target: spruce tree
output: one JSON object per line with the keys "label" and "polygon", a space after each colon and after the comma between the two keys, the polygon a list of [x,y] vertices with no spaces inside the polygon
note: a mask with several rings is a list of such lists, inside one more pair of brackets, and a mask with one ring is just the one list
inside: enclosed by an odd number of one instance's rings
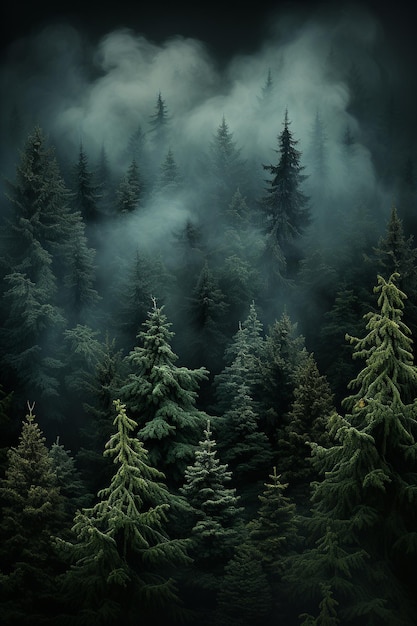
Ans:
{"label": "spruce tree", "polygon": [[298,546],[298,524],[296,514],[296,506],[289,497],[285,494],[288,484],[282,483],[275,466],[269,477],[269,482],[265,483],[263,492],[258,496],[260,505],[257,514],[248,525],[248,537],[247,542],[254,547],[260,556],[260,561],[273,597],[273,613],[277,618],[288,613],[288,604],[286,600],[286,588],[284,584],[284,575],[287,570],[288,560]]}
{"label": "spruce tree", "polygon": [[94,180],[94,174],[89,168],[88,157],[82,145],[80,143],[78,160],[74,168],[73,179],[73,201],[75,209],[80,212],[86,223],[92,222],[96,221],[99,216],[98,206],[100,201],[99,187]]}
{"label": "spruce tree", "polygon": [[207,378],[207,370],[201,368],[192,370],[184,366],[180,367],[175,364],[179,357],[171,349],[171,341],[174,335],[162,307],[158,307],[154,298],[152,309],[137,336],[141,345],[136,346],[125,359],[128,374],[126,382],[121,386],[120,393],[133,417],[137,419],[139,426],[139,438],[145,442],[152,464],[165,472],[170,485],[176,484],[182,480],[186,466],[191,462],[202,423],[206,421],[206,415],[196,407],[200,383]]}
{"label": "spruce tree", "polygon": [[243,189],[246,183],[245,170],[245,163],[241,157],[241,150],[238,148],[224,116],[210,144],[209,153],[209,168],[213,181],[213,197],[216,208],[224,213],[232,199],[234,194],[239,187]]}
{"label": "spruce tree", "polygon": [[117,212],[122,214],[126,213],[130,213],[134,211],[139,207],[142,196],[142,184],[138,166],[136,160],[132,159],[125,175],[121,181],[116,191],[117,207],[116,205]]}
{"label": "spruce tree", "polygon": [[296,147],[298,142],[294,139],[289,127],[290,123],[287,110],[283,122],[284,127],[278,138],[279,148],[276,152],[280,155],[279,162],[275,165],[263,165],[264,170],[270,173],[271,177],[267,182],[266,195],[261,199],[262,224],[266,239],[265,259],[268,264],[271,277],[269,287],[279,285],[282,280],[294,278],[297,272],[299,262],[301,258],[301,251],[296,247],[297,241],[301,238],[310,222],[310,211],[308,205],[308,199],[301,188],[306,176],[302,173],[304,168],[300,163],[301,153]]}
{"label": "spruce tree", "polygon": [[284,481],[290,484],[290,489],[293,494],[297,493],[298,498],[302,494],[308,497],[310,492],[310,483],[318,478],[311,465],[311,449],[307,442],[314,442],[325,447],[331,444],[328,435],[327,422],[330,416],[335,410],[333,403],[333,396],[327,379],[320,375],[314,356],[310,354],[304,363],[300,364],[296,379],[296,386],[294,390],[294,399],[290,410],[285,419],[285,424],[282,430],[282,435],[278,442],[280,469]]}
{"label": "spruce tree", "polygon": [[217,592],[222,584],[225,566],[231,558],[243,532],[243,528],[240,520],[242,511],[235,488],[226,486],[233,480],[227,464],[222,464],[217,456],[216,441],[212,436],[210,419],[204,431],[204,436],[195,452],[194,463],[186,468],[184,484],[180,491],[187,501],[191,508],[190,521],[189,525],[191,542],[189,553],[193,561],[190,578],[187,585],[191,589],[190,598],[194,597],[193,604],[202,611],[212,611]]}
{"label": "spruce tree", "polygon": [[297,334],[297,324],[293,322],[285,310],[279,319],[270,326],[264,342],[264,347],[260,362],[261,385],[258,394],[260,405],[261,424],[275,447],[280,433],[284,425],[284,417],[289,411],[294,398],[294,392],[297,382],[297,374],[299,366],[307,359],[304,336]]}
{"label": "spruce tree", "polygon": [[56,597],[55,576],[59,571],[60,564],[54,553],[51,537],[64,531],[64,500],[60,492],[52,461],[49,456],[45,438],[28,403],[29,412],[22,424],[18,445],[8,451],[5,477],[0,480],[0,500],[2,508],[0,527],[0,593],[2,622],[5,626],[9,624],[36,625],[46,623],[56,615]]}
{"label": "spruce tree", "polygon": [[214,620],[215,626],[257,626],[269,624],[272,602],[272,594],[266,576],[262,567],[259,553],[250,544],[244,543],[238,547],[235,554],[225,568],[225,576],[218,595],[218,600]]}
{"label": "spruce tree", "polygon": [[223,354],[226,342],[225,328],[227,305],[225,294],[221,291],[216,274],[209,266],[206,260],[198,278],[190,299],[189,312],[191,320],[190,329],[194,334],[194,339],[192,343],[192,361],[197,366],[204,366],[214,374],[218,368],[219,362]]}
{"label": "spruce tree", "polygon": [[[333,519],[333,531],[342,550],[353,559],[360,560],[358,567],[361,571],[358,587],[349,598],[337,594],[332,578],[320,581],[329,583],[340,606],[340,614],[347,623],[366,624],[391,623],[406,624],[414,610],[414,588],[410,578],[416,543],[415,539],[416,511],[415,495],[417,491],[416,450],[415,390],[417,381],[417,370],[413,363],[412,344],[409,328],[401,321],[406,296],[397,286],[398,274],[394,274],[387,280],[378,275],[378,284],[374,290],[378,297],[378,312],[371,311],[365,316],[367,332],[363,339],[347,335],[347,339],[354,347],[354,358],[365,359],[365,366],[349,384],[349,389],[357,389],[342,402],[348,411],[344,417],[335,414],[330,420],[330,434],[334,439],[334,444],[327,448],[312,444],[313,463],[324,479],[315,484],[312,497],[313,515],[309,524],[317,538],[317,545],[324,539],[329,519]],[[312,553],[307,552],[305,564],[315,559]],[[345,578],[350,576],[345,569]]]}
{"label": "spruce tree", "polygon": [[114,423],[115,431],[107,443],[103,454],[113,459],[114,471],[109,485],[98,492],[98,502],[92,507],[77,513],[73,529],[75,536],[74,542],[58,540],[57,547],[74,563],[63,577],[63,588],[66,593],[67,606],[77,623],[103,624],[114,623],[121,619],[127,624],[136,624],[139,615],[145,624],[175,623],[182,613],[175,582],[172,576],[176,567],[187,563],[186,542],[169,538],[165,529],[170,496],[163,482],[165,475],[149,464],[147,452],[142,443],[136,436],[137,423],[127,415],[125,406],[117,399],[114,403],[117,414]]}

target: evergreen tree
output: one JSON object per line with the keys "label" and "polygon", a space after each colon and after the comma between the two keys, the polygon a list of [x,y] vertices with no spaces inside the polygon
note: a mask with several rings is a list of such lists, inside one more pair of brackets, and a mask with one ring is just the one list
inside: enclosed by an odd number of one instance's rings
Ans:
{"label": "evergreen tree", "polygon": [[73,200],[75,209],[80,212],[82,217],[87,223],[96,221],[99,216],[98,204],[100,200],[99,189],[98,185],[94,182],[94,174],[89,168],[87,155],[81,143],[80,145],[78,161],[74,168],[74,176],[73,189],[74,187]]}
{"label": "evergreen tree", "polygon": [[192,361],[198,366],[204,366],[214,373],[223,354],[226,342],[226,336],[224,330],[227,307],[225,296],[219,286],[216,274],[210,269],[207,261],[206,261],[197,280],[190,302],[189,311],[191,318],[191,330],[194,334]]}
{"label": "evergreen tree", "polygon": [[261,90],[261,95],[258,99],[259,104],[260,102],[261,109],[268,109],[272,102],[274,94],[275,89],[272,74],[271,68],[269,68],[267,74],[265,82]]}
{"label": "evergreen tree", "polygon": [[104,624],[116,624],[121,618],[125,624],[136,624],[139,614],[143,623],[152,624],[174,623],[181,613],[180,603],[173,576],[174,568],[187,563],[186,546],[184,540],[170,540],[165,529],[170,496],[163,482],[164,475],[149,464],[147,452],[142,443],[135,435],[137,423],[126,415],[125,406],[119,401],[114,401],[117,414],[114,422],[116,432],[109,438],[104,454],[112,458],[115,469],[109,485],[98,492],[99,501],[92,507],[77,513],[73,528],[75,542],[58,540],[58,548],[70,558],[74,565],[64,575],[63,583],[68,607],[75,623]]}
{"label": "evergreen tree", "polygon": [[269,475],[269,482],[264,484],[264,490],[259,496],[260,505],[256,516],[248,525],[248,543],[255,548],[260,557],[260,561],[267,579],[268,585],[272,592],[273,604],[273,613],[278,620],[289,611],[286,599],[286,590],[283,579],[287,569],[288,559],[294,552],[298,544],[298,525],[296,515],[296,506],[285,494],[288,484],[282,483],[274,466],[273,473]]}
{"label": "evergreen tree", "polygon": [[89,505],[90,497],[82,480],[81,475],[76,466],[75,460],[70,451],[65,449],[63,445],[59,443],[59,436],[52,445],[49,451],[49,458],[51,459],[56,478],[57,485],[64,500],[64,509],[69,528],[71,525],[77,510]]}
{"label": "evergreen tree", "polygon": [[261,565],[259,553],[249,544],[244,543],[236,549],[236,553],[225,568],[225,576],[218,595],[218,604],[214,621],[215,626],[261,626],[269,623],[272,601],[272,596],[267,579]]}
{"label": "evergreen tree", "polygon": [[405,237],[402,220],[400,219],[396,208],[392,207],[389,221],[385,237],[380,238],[377,246],[373,247],[373,255],[378,273],[387,278],[395,272],[399,274],[398,287],[407,294],[407,299],[404,303],[404,323],[410,328],[413,337],[417,335],[417,326],[415,321],[417,314],[417,272],[416,268],[417,250],[413,244],[413,236]]}
{"label": "evergreen tree", "polygon": [[[214,377],[214,388],[216,399],[215,410],[220,416],[232,407],[232,398],[236,396],[240,387],[246,384],[250,396],[258,396],[261,383],[260,363],[264,350],[263,325],[259,319],[254,300],[251,302],[246,319],[239,326],[238,330],[225,350],[224,357],[226,364],[223,371]],[[259,412],[259,402],[253,406],[255,411]]]}
{"label": "evergreen tree", "polygon": [[33,408],[28,402],[29,412],[22,424],[18,445],[8,450],[8,462],[5,475],[0,482],[0,500],[2,507],[0,527],[0,598],[2,622],[5,626],[9,624],[35,625],[47,623],[50,617],[52,623],[56,609],[54,577],[59,572],[59,563],[54,553],[51,537],[62,532],[64,523],[64,501],[59,489],[52,461],[49,456],[44,437],[32,412]]}
{"label": "evergreen tree", "polygon": [[264,170],[270,172],[271,178],[268,182],[267,192],[260,203],[263,215],[263,227],[266,238],[265,259],[275,279],[271,278],[272,286],[287,278],[292,279],[296,274],[301,256],[301,252],[296,247],[296,242],[303,234],[310,222],[310,212],[308,206],[308,199],[302,191],[301,186],[307,176],[302,174],[304,167],[300,164],[301,154],[296,148],[297,142],[289,128],[288,112],[285,111],[284,128],[278,138],[280,159],[277,165],[263,165]]}
{"label": "evergreen tree", "polygon": [[217,456],[216,441],[212,437],[209,419],[203,437],[195,453],[194,463],[186,468],[184,486],[179,490],[185,497],[192,510],[190,529],[191,543],[189,553],[194,562],[188,584],[192,588],[193,604],[203,612],[212,610],[217,591],[221,587],[224,574],[224,567],[232,556],[243,531],[240,521],[242,508],[238,506],[239,500],[235,489],[227,486],[233,477],[226,464],[222,464]]}
{"label": "evergreen tree", "polygon": [[121,278],[116,294],[116,302],[113,306],[116,308],[114,332],[118,334],[122,343],[130,350],[134,346],[137,334],[142,325],[146,320],[149,309],[149,303],[154,295],[158,293],[158,300],[163,302],[166,297],[169,279],[167,271],[161,258],[154,255],[142,253],[138,250],[131,265],[127,270],[126,275]]}
{"label": "evergreen tree", "polygon": [[330,445],[327,426],[327,422],[331,414],[334,413],[333,396],[327,379],[320,374],[314,357],[311,353],[299,367],[296,386],[294,390],[294,399],[290,410],[286,418],[281,438],[278,443],[281,475],[284,481],[290,484],[291,492],[295,487],[297,492],[309,496],[310,483],[318,478],[311,465],[311,450],[306,442],[314,442],[325,447]]}
{"label": "evergreen tree", "polygon": [[260,362],[261,387],[259,393],[261,423],[269,437],[271,442],[275,446],[284,423],[284,417],[289,411],[294,398],[294,390],[296,386],[298,368],[307,357],[307,353],[304,346],[304,336],[296,334],[297,330],[297,324],[292,322],[288,314],[284,312],[279,319],[270,328],[265,338],[264,349]]}
{"label": "evergreen tree", "polygon": [[173,151],[170,147],[163,162],[160,169],[160,175],[159,188],[165,193],[169,192],[170,193],[174,192],[181,188],[182,180],[178,166],[175,160]]}
{"label": "evergreen tree", "polygon": [[209,168],[213,181],[214,186],[213,193],[214,209],[218,211],[221,210],[223,215],[232,199],[234,194],[239,187],[244,188],[246,183],[245,170],[245,163],[240,156],[241,150],[237,148],[231,132],[224,116],[209,147]]}
{"label": "evergreen tree", "polygon": [[125,175],[120,183],[116,192],[117,204],[117,213],[130,213],[134,211],[139,207],[142,196],[142,184],[138,166],[135,159],[132,159]]}
{"label": "evergreen tree", "polygon": [[[312,443],[313,463],[324,479],[315,484],[313,492],[313,514],[310,525],[319,538],[318,543],[323,540],[329,519],[333,520],[333,530],[341,550],[348,555],[361,571],[358,586],[350,596],[337,594],[333,578],[315,576],[315,582],[328,582],[340,607],[340,614],[347,623],[363,624],[407,624],[414,611],[414,587],[410,582],[416,543],[415,538],[416,513],[415,498],[417,480],[415,452],[416,448],[415,387],[417,380],[417,369],[413,364],[410,331],[402,321],[405,294],[395,285],[399,275],[393,274],[387,281],[379,275],[375,291],[378,295],[378,311],[366,314],[368,332],[362,339],[346,335],[354,349],[354,358],[365,359],[365,366],[349,384],[349,389],[358,389],[342,402],[349,412],[345,417],[334,415],[330,421],[330,431],[335,443],[327,449]],[[311,563],[315,556],[307,551],[305,563],[299,565],[308,573],[307,563]],[[343,584],[349,584],[349,570],[345,568]]]}
{"label": "evergreen tree", "polygon": [[114,196],[113,178],[112,174],[106,149],[105,150],[104,144],[101,148],[95,170],[97,183],[97,190],[99,193],[99,197],[97,198],[100,211],[103,215],[111,215]]}
{"label": "evergreen tree", "polygon": [[84,406],[85,413],[88,416],[80,430],[80,441],[81,445],[77,457],[83,478],[92,493],[96,493],[110,481],[112,468],[107,457],[104,457],[102,452],[113,431],[113,402],[116,398],[122,382],[122,350],[117,350],[115,340],[106,335],[95,369],[92,375],[86,377],[85,386],[88,396]]}
{"label": "evergreen tree", "polygon": [[247,385],[243,382],[231,399],[231,407],[219,420],[218,430],[220,444],[219,448],[223,459],[228,465],[233,474],[234,482],[243,504],[246,508],[246,515],[252,514],[248,507],[253,507],[260,482],[272,460],[272,450],[266,434],[259,429],[259,417],[254,409],[254,404]]}
{"label": "evergreen tree", "polygon": [[162,134],[167,126],[170,120],[166,103],[162,96],[161,92],[159,92],[156,103],[155,108],[155,112],[151,115],[150,120],[150,131],[157,134]]}
{"label": "evergreen tree", "polygon": [[62,299],[62,303],[66,310],[69,324],[72,325],[85,323],[92,320],[93,313],[96,306],[100,300],[100,296],[95,288],[96,280],[96,267],[94,263],[96,251],[88,245],[84,224],[79,220],[74,226],[71,238],[67,245],[67,261],[65,273],[63,277],[63,283],[66,289]]}
{"label": "evergreen tree", "polygon": [[208,376],[205,368],[191,370],[184,366],[179,368],[175,363],[179,357],[171,349],[171,341],[173,334],[162,307],[158,307],[155,299],[152,308],[137,337],[141,344],[133,349],[125,359],[128,372],[127,380],[120,389],[120,393],[130,412],[137,419],[139,426],[139,438],[145,442],[152,464],[164,471],[170,484],[175,484],[183,478],[185,469],[193,457],[195,445],[201,425],[206,419],[206,415],[196,408],[199,384]]}

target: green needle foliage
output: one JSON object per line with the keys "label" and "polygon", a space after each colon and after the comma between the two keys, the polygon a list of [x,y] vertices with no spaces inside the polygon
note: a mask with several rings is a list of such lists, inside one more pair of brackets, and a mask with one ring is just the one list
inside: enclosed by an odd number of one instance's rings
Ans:
{"label": "green needle foliage", "polygon": [[[127,416],[125,406],[117,399],[114,403],[117,413],[114,423],[116,431],[107,442],[104,455],[113,459],[115,470],[109,485],[98,492],[99,501],[92,508],[84,509],[76,515],[73,531],[76,538],[74,543],[58,541],[58,547],[67,553],[73,564],[63,578],[63,586],[67,597],[68,607],[74,607],[73,622],[79,624],[112,624],[122,619],[125,624],[136,624],[139,614],[143,624],[177,623],[181,613],[176,585],[172,576],[175,567],[188,562],[185,540],[170,540],[165,529],[170,496],[163,482],[164,475],[149,464],[147,452],[142,443],[134,434],[138,428],[136,422]],[[79,580],[84,583],[80,589]]]}
{"label": "green needle foliage", "polygon": [[173,334],[162,307],[157,307],[155,299],[154,305],[138,336],[142,345],[134,348],[125,359],[130,372],[126,383],[121,388],[120,393],[131,414],[136,418],[140,428],[139,437],[146,443],[151,463],[165,473],[170,484],[176,485],[183,479],[185,468],[193,459],[195,443],[207,416],[196,408],[197,394],[200,382],[207,378],[207,370],[203,368],[192,370],[184,366],[179,368],[175,363],[178,358],[171,348],[171,341]]}
{"label": "green needle foliage", "polygon": [[49,456],[44,437],[32,413],[33,406],[29,408],[29,412],[23,423],[18,445],[9,449],[7,457],[8,461],[5,476],[0,483],[1,518],[0,527],[0,592],[1,622],[4,626],[18,624],[35,626],[46,623],[47,615],[53,615],[55,605],[55,592],[54,577],[59,568],[59,564],[54,554],[51,536],[61,533],[64,523],[63,497],[60,493],[52,461]]}

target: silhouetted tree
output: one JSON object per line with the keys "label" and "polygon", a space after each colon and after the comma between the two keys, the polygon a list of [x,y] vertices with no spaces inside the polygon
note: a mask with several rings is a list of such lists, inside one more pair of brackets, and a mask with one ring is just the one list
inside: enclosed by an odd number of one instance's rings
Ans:
{"label": "silhouetted tree", "polygon": [[300,164],[301,152],[296,149],[297,142],[294,138],[289,126],[288,112],[286,110],[284,120],[284,127],[278,138],[279,147],[276,151],[279,155],[279,162],[275,165],[263,165],[264,170],[268,171],[271,175],[266,192],[260,203],[260,207],[263,215],[262,225],[266,238],[265,260],[272,273],[272,287],[284,279],[292,279],[296,274],[302,253],[296,246],[296,242],[304,233],[310,222],[310,213],[307,196],[302,192],[301,187],[306,177],[303,173],[304,167]]}

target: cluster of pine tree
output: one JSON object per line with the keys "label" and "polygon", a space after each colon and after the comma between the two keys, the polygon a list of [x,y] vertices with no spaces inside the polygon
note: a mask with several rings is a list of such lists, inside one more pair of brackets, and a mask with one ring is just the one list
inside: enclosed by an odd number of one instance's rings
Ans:
{"label": "cluster of pine tree", "polygon": [[[319,116],[315,122],[317,168],[310,198],[304,190],[307,175],[287,111],[284,117],[274,164],[260,164],[268,177],[255,186],[224,116],[194,174],[193,191],[198,187],[199,205],[159,251],[144,245],[133,252],[123,241],[128,230],[149,223],[149,207],[173,205],[192,192],[170,146],[170,115],[160,93],[147,132],[137,129],[128,145],[129,164],[118,182],[103,150],[94,170],[83,145],[73,169],[62,166],[42,127],[34,127],[22,146],[14,180],[9,181],[1,231],[0,340],[1,387],[0,566],[0,615],[2,624],[112,626],[117,624],[231,626],[303,625],[410,626],[416,621],[416,588],[412,569],[417,551],[417,368],[414,364],[413,337],[417,337],[417,251],[394,207],[384,234],[372,239],[373,230],[358,213],[355,233],[347,228],[356,218],[341,220],[340,228],[346,228],[346,250],[320,246],[320,221],[314,213],[322,199],[318,177],[324,175],[324,137]],[[271,106],[272,78],[269,73],[259,105]]]}

